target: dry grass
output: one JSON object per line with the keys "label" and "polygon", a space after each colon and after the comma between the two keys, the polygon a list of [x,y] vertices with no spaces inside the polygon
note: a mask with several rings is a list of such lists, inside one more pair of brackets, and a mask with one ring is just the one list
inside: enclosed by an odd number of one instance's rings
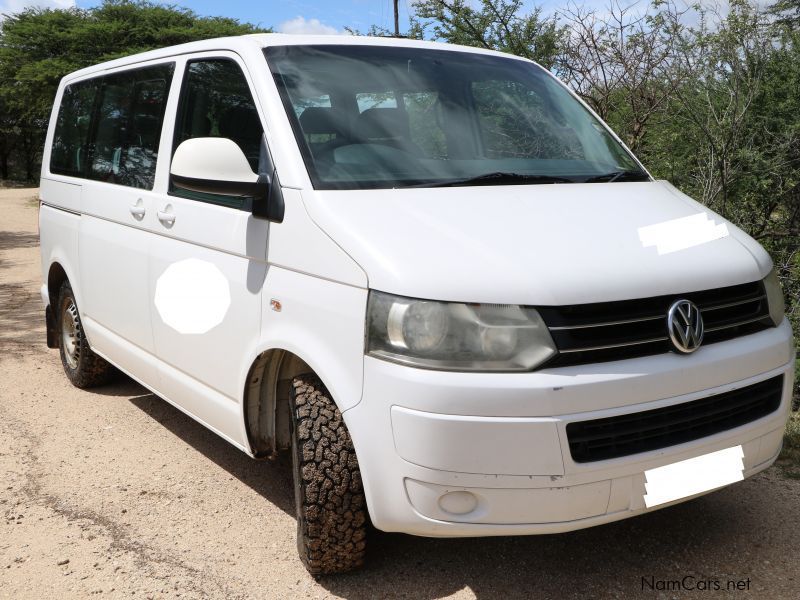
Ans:
{"label": "dry grass", "polygon": [[792,413],[786,427],[784,438],[783,449],[778,462],[785,476],[795,479],[800,479],[800,411],[796,411]]}
{"label": "dry grass", "polygon": [[[785,476],[795,479],[800,479],[800,410],[794,410],[791,414],[785,430],[783,444],[783,449],[779,457],[778,462]],[[793,408],[800,409],[797,402],[800,402],[800,379],[795,382],[795,395]],[[796,362],[796,377],[800,377],[800,358]]]}
{"label": "dry grass", "polygon": [[10,189],[25,188],[36,187],[38,183],[22,181],[14,180],[0,180],[0,189]]}

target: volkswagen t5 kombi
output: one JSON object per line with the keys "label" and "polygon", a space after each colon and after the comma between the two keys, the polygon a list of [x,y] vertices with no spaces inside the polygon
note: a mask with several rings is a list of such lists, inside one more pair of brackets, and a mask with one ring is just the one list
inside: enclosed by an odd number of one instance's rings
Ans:
{"label": "volkswagen t5 kombi", "polygon": [[483,536],[560,532],[614,521],[707,492],[765,469],[776,460],[789,407],[795,349],[770,257],[751,237],[663,181],[656,181],[597,116],[549,72],[530,61],[480,49],[393,39],[257,35],[197,42],[120,59],[67,75],[58,88],[42,161],[40,229],[48,346],[58,347],[67,377],[80,388],[107,382],[113,365],[256,459],[292,451],[300,556],[313,574],[345,571],[363,563],[367,519],[378,529],[427,536]]}

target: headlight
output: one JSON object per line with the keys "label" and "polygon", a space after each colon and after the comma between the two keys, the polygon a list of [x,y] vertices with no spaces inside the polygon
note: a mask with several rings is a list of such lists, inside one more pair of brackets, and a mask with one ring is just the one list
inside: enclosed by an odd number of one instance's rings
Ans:
{"label": "headlight", "polygon": [[557,352],[546,326],[536,310],[520,306],[439,302],[402,297],[371,290],[367,310],[367,353],[373,356],[419,367],[443,370],[474,371],[528,371],[541,364]]}
{"label": "headlight", "polygon": [[785,308],[783,292],[775,269],[773,269],[763,281],[766,293],[770,317],[776,327],[781,323],[784,317]]}

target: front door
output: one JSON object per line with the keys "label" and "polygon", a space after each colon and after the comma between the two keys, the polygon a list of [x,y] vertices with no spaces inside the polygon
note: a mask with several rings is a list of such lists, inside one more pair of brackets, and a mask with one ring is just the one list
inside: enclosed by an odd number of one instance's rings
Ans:
{"label": "front door", "polygon": [[[250,211],[250,200],[192,192],[172,188],[156,201],[157,233],[151,240],[149,274],[153,301],[151,319],[161,378],[160,390],[168,399],[236,445],[246,446],[241,420],[242,373],[260,332],[261,290],[266,274],[267,222],[253,217]],[[262,122],[241,61],[233,54],[187,59],[175,122],[173,150],[182,142],[193,137],[226,137],[237,143],[248,158],[254,171],[258,171],[260,156],[265,152]]]}

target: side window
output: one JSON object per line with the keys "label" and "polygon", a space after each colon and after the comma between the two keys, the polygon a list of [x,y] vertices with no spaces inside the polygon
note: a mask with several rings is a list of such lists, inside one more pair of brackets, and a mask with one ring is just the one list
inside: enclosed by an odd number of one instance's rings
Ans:
{"label": "side window", "polygon": [[[195,60],[188,64],[182,91],[173,149],[185,140],[197,137],[224,137],[233,140],[244,152],[254,173],[259,171],[259,161],[262,149],[263,130],[253,98],[243,73],[235,61],[228,59]],[[171,193],[185,195],[183,190],[173,189]],[[189,193],[191,197],[198,197],[196,193]],[[229,197],[224,204],[232,203]]]}
{"label": "side window", "polygon": [[174,63],[128,71],[73,84],[65,89],[55,127],[50,166],[51,172],[81,177],[143,189],[151,189],[153,185],[161,130]]}
{"label": "side window", "polygon": [[397,99],[394,91],[388,91],[384,92],[356,93],[356,100],[360,114],[366,110],[376,108],[397,108]]}
{"label": "side window", "polygon": [[161,129],[174,65],[170,64],[111,75],[103,78],[93,124],[94,135],[89,150],[90,167],[87,176],[91,179],[143,189],[151,189],[154,181]]}
{"label": "side window", "polygon": [[89,135],[91,127],[91,120],[97,87],[96,80],[89,80],[70,85],[65,88],[60,105],[53,139],[50,163],[50,171],[54,173],[75,176],[84,176]]}

